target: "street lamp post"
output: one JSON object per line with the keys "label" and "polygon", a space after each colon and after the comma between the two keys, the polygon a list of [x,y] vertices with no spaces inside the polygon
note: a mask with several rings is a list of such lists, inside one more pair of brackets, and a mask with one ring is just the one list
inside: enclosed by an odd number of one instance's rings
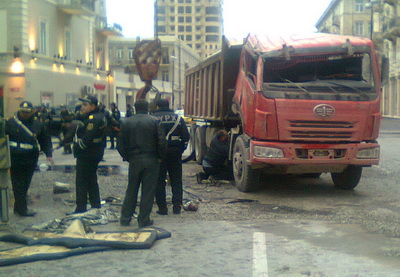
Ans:
{"label": "street lamp post", "polygon": [[108,88],[108,102],[110,108],[111,101],[112,103],[111,96],[111,87],[113,79],[111,70],[110,69],[107,73],[106,80],[107,78]]}
{"label": "street lamp post", "polygon": [[175,60],[178,59],[174,56],[171,56],[172,64],[172,78],[171,83],[172,99],[172,105],[175,110],[176,105],[175,104]]}
{"label": "street lamp post", "polygon": [[371,0],[370,2],[365,4],[365,8],[369,9],[371,10],[370,15],[370,39],[373,40],[374,24],[374,6],[377,4],[379,4],[379,0]]}

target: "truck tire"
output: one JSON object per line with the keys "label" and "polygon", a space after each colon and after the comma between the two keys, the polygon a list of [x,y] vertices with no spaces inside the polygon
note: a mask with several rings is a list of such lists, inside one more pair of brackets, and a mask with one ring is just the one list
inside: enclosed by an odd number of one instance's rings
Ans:
{"label": "truck tire", "polygon": [[195,149],[196,155],[195,155],[197,163],[200,164],[201,164],[205,155],[207,150],[206,141],[206,130],[207,126],[200,126],[196,128],[195,143]]}
{"label": "truck tire", "polygon": [[252,168],[247,162],[249,159],[250,151],[248,145],[246,148],[246,140],[244,136],[240,135],[236,140],[233,151],[233,173],[236,186],[239,191],[244,192],[250,192],[255,191],[259,188],[260,182],[260,171]]}
{"label": "truck tire", "polygon": [[339,189],[352,190],[357,186],[360,180],[362,173],[362,167],[360,166],[349,166],[341,173],[331,173],[331,177],[334,183],[335,187]]}
{"label": "truck tire", "polygon": [[195,145],[196,135],[197,123],[196,125],[195,123],[190,125],[190,144],[189,142],[190,151],[192,154],[195,150]]}

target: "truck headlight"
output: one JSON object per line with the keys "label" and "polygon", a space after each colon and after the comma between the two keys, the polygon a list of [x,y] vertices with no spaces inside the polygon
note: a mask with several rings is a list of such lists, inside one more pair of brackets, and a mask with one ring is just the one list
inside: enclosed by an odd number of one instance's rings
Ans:
{"label": "truck headlight", "polygon": [[380,148],[378,147],[374,148],[371,148],[359,150],[357,153],[357,159],[375,159],[379,158],[380,150]]}
{"label": "truck headlight", "polygon": [[282,158],[284,157],[283,152],[281,149],[269,147],[254,146],[254,155],[255,157],[264,158]]}

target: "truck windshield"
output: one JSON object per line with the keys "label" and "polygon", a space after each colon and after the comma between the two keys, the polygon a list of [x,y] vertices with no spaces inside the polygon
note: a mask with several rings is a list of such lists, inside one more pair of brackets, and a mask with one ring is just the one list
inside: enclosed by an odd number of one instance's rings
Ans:
{"label": "truck windshield", "polygon": [[326,55],[294,57],[287,61],[280,58],[268,58],[264,61],[263,88],[263,92],[266,97],[271,98],[324,99],[365,101],[378,97],[375,88],[374,76],[371,64],[371,56],[367,53],[356,53],[353,55],[344,54],[342,55]]}

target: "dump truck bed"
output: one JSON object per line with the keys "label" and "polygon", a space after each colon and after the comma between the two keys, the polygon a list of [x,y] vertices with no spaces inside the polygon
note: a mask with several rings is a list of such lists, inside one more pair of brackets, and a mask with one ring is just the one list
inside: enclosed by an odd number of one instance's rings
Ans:
{"label": "dump truck bed", "polygon": [[217,52],[195,67],[187,70],[186,75],[185,98],[185,116],[208,121],[224,121],[228,118],[239,68],[239,64],[240,56],[243,45],[230,45],[226,39],[223,39],[223,43],[221,51]]}

